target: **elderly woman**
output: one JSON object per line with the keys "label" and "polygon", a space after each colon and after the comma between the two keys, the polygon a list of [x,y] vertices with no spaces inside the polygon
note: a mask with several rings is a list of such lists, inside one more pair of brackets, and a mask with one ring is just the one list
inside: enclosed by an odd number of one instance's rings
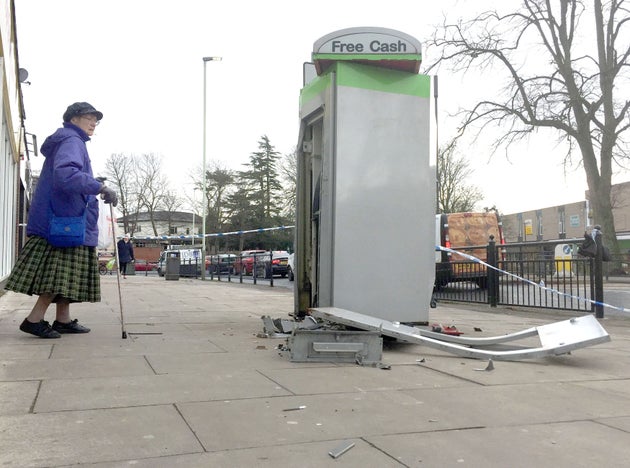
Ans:
{"label": "elderly woman", "polygon": [[[19,327],[21,331],[43,338],[58,338],[64,333],[87,333],[91,330],[70,317],[70,302],[100,302],[100,280],[96,250],[98,238],[98,201],[96,197],[100,193],[106,203],[117,206],[117,194],[100,180],[94,177],[86,145],[104,115],[87,102],[76,102],[68,107],[63,116],[63,127],[47,138],[41,148],[41,153],[46,157],[31,204],[26,232],[29,237],[8,279],[5,288],[20,293],[39,296],[32,310]],[[51,244],[50,225],[53,216],[85,218],[84,239],[81,246],[57,247]],[[56,304],[56,316],[52,326],[43,319],[51,302]]]}

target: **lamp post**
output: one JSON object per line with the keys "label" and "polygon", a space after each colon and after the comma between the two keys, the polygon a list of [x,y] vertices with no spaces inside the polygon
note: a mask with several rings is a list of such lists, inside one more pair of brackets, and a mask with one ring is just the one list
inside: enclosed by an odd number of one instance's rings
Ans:
{"label": "lamp post", "polygon": [[202,280],[205,280],[205,273],[206,237],[206,216],[207,194],[206,167],[206,132],[207,122],[206,75],[206,66],[208,61],[221,61],[223,57],[203,57],[203,126],[203,152],[202,175],[203,192],[202,209],[202,263],[201,276]]}
{"label": "lamp post", "polygon": [[195,187],[193,190],[193,199],[192,220],[192,240],[191,244],[194,249],[195,241],[195,227],[196,207],[196,198],[195,194],[198,189]]}

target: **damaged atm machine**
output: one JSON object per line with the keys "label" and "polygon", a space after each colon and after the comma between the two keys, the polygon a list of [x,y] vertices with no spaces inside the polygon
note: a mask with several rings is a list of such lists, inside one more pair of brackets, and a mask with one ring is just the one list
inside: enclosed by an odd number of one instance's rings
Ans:
{"label": "damaged atm machine", "polygon": [[428,325],[434,277],[434,221],[436,201],[435,142],[432,78],[418,73],[422,57],[420,41],[402,32],[378,27],[341,29],[314,42],[311,62],[304,65],[304,81],[300,96],[300,130],[297,151],[297,205],[295,241],[295,316],[315,318],[364,331],[342,332],[336,327],[309,330],[304,327],[295,328],[288,342],[292,359],[298,361],[358,360],[364,363],[378,361],[382,352],[382,335],[389,335],[402,340],[427,344],[472,357],[479,357],[469,343],[452,342],[464,338],[433,333],[416,326]]}

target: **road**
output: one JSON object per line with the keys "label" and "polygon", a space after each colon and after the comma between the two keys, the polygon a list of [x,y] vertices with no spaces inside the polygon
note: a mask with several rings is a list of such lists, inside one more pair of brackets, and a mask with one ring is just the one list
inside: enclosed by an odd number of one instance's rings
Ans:
{"label": "road", "polygon": [[[585,312],[590,312],[590,303],[580,300],[579,298],[590,299],[590,291],[580,293],[568,289],[565,296],[522,283],[518,284],[502,283],[499,303],[506,305],[560,309],[568,309]],[[630,282],[621,282],[609,281],[604,283],[604,303],[614,307],[604,307],[604,316],[622,316],[630,314]],[[462,282],[460,283],[450,283],[435,294],[438,300],[464,302],[487,303],[487,291],[479,288],[473,283]],[[629,310],[620,310],[616,308],[625,308]]]}

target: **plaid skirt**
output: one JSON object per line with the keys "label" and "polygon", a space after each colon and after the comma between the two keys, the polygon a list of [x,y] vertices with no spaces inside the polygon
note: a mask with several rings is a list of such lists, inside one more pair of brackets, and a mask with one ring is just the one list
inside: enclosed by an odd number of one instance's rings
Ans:
{"label": "plaid skirt", "polygon": [[100,302],[100,277],[98,269],[98,261],[95,248],[86,246],[63,248],[56,248],[50,245],[44,238],[37,236],[32,236],[27,241],[5,285],[5,289],[20,293],[31,295],[54,294],[53,303],[63,299],[72,302]]}

